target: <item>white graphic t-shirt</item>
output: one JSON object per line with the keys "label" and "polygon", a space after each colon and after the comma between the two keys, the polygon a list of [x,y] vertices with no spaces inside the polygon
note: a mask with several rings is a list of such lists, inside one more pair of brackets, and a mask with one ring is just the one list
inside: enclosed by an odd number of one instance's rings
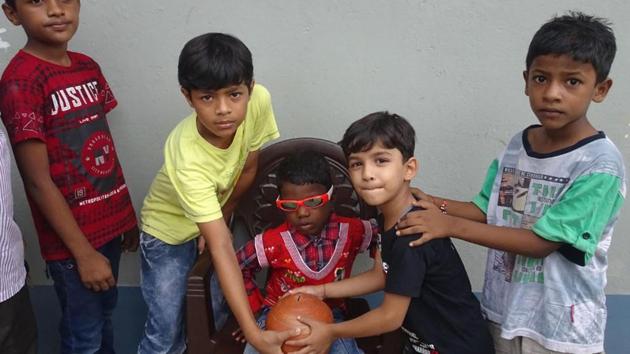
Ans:
{"label": "white graphic t-shirt", "polygon": [[532,126],[513,137],[504,151],[490,166],[482,191],[472,201],[486,213],[488,224],[500,226],[529,229],[545,239],[564,244],[556,251],[541,260],[492,249],[488,251],[485,279],[482,297],[482,310],[489,320],[501,324],[503,337],[510,339],[519,336],[531,338],[550,350],[574,353],[603,352],[604,332],[606,321],[605,288],[606,282],[607,253],[620,208],[625,198],[625,170],[621,154],[612,142],[601,132],[570,147],[552,153],[542,154],[532,151],[527,140],[527,131],[538,126]]}

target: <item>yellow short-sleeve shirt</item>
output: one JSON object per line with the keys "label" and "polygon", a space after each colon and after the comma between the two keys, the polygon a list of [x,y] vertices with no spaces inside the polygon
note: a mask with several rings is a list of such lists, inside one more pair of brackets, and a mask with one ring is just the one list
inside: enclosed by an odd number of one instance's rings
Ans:
{"label": "yellow short-sleeve shirt", "polygon": [[246,118],[237,130],[232,144],[226,149],[217,148],[202,138],[196,127],[196,113],[192,114],[179,123],[168,136],[164,149],[164,163],[154,180],[145,199],[141,213],[142,230],[166,243],[175,245],[184,243],[198,236],[199,230],[196,224],[215,220],[222,217],[221,208],[229,198],[240,175],[250,152],[259,150],[264,143],[280,137],[274,116],[269,92],[262,85],[255,85],[249,101]]}

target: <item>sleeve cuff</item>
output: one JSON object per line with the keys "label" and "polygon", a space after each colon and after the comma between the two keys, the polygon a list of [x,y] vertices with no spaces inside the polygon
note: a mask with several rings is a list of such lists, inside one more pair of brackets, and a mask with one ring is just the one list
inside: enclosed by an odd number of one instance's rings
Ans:
{"label": "sleeve cuff", "polygon": [[274,140],[280,137],[279,131],[277,130],[260,139],[257,144],[254,144],[250,146],[250,152],[260,150],[261,147],[266,143],[272,140]]}
{"label": "sleeve cuff", "polygon": [[560,242],[563,244],[557,251],[571,262],[578,265],[583,266],[591,259],[594,254],[596,246],[592,239],[594,237],[592,233],[586,230],[582,232],[579,236],[573,240],[564,240],[545,234],[538,224],[534,224],[532,231],[538,236],[548,241],[555,242]]}
{"label": "sleeve cuff", "polygon": [[480,194],[479,194],[473,198],[472,203],[478,207],[484,214],[487,214],[487,212],[489,201]]}
{"label": "sleeve cuff", "polygon": [[211,214],[194,216],[189,214],[190,213],[185,213],[186,218],[187,218],[195,223],[205,223],[214,221],[219,219],[223,217],[221,211],[216,212]]}

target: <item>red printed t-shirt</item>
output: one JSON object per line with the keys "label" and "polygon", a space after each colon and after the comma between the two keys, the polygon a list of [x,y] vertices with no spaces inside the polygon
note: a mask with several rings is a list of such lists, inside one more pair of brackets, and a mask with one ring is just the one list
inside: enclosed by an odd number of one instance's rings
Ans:
{"label": "red printed t-shirt", "polygon": [[[40,59],[20,50],[7,66],[0,81],[0,112],[13,146],[30,139],[36,139],[46,143],[51,178],[66,200],[76,221],[92,246],[98,248],[136,225],[136,218],[105,114],[115,107],[117,103],[97,63],[87,56],[78,53],[68,52],[71,63],[69,67],[60,66]],[[40,241],[41,252],[45,260],[60,260],[73,257],[29,196],[29,202]]]}

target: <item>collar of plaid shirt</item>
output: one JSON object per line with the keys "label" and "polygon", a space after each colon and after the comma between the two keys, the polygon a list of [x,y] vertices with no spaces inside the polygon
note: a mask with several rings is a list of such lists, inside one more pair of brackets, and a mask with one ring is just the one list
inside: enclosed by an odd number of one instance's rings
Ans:
{"label": "collar of plaid shirt", "polygon": [[310,245],[316,246],[325,241],[332,242],[336,242],[339,237],[339,221],[335,213],[331,213],[328,222],[324,227],[320,235],[312,236],[304,235],[297,231],[295,229],[292,225],[288,225],[288,229],[291,233],[294,241],[299,250],[302,251]]}

